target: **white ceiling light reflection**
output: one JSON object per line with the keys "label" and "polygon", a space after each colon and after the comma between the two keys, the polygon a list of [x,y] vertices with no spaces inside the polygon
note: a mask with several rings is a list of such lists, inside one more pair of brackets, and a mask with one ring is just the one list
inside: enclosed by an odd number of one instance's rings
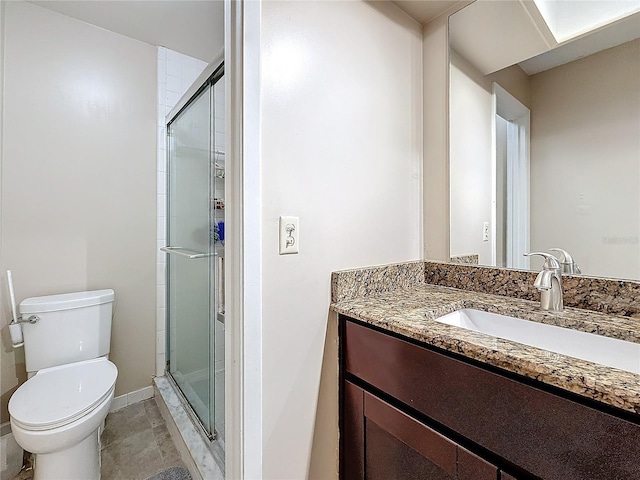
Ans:
{"label": "white ceiling light reflection", "polygon": [[559,44],[565,42],[580,35],[631,15],[640,12],[640,0],[533,0]]}

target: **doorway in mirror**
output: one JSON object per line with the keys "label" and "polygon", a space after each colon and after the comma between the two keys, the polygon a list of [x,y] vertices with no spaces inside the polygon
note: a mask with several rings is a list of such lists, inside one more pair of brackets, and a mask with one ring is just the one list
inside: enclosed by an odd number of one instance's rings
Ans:
{"label": "doorway in mirror", "polygon": [[529,269],[529,259],[521,254],[530,250],[529,192],[530,172],[530,110],[497,83],[493,82],[493,129],[492,198],[492,233],[491,237],[492,257],[492,264],[501,267]]}

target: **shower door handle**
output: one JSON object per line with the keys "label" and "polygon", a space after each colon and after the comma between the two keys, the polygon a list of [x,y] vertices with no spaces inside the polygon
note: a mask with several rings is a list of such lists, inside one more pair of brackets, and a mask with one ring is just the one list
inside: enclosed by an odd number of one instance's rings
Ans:
{"label": "shower door handle", "polygon": [[213,256],[213,253],[204,253],[191,250],[180,247],[174,247],[169,246],[165,247],[161,247],[160,250],[169,254],[173,254],[182,256],[191,259],[210,257]]}

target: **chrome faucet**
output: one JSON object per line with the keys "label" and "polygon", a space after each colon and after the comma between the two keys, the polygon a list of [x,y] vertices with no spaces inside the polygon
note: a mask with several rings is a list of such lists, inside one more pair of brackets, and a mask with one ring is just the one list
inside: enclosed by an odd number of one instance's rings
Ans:
{"label": "chrome faucet", "polygon": [[561,267],[556,257],[548,253],[542,252],[532,252],[523,254],[526,256],[539,255],[544,257],[545,261],[542,269],[536,278],[534,285],[541,293],[541,310],[558,312],[563,310],[562,272]]}
{"label": "chrome faucet", "polygon": [[559,252],[560,254],[559,263],[560,261],[561,269],[562,273],[567,274],[580,274],[581,270],[575,262],[572,257],[567,251],[560,248],[549,248],[549,251]]}

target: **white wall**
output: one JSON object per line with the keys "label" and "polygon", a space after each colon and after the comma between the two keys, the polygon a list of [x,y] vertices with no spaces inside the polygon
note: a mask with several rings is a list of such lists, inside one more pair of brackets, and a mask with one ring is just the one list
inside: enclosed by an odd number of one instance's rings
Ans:
{"label": "white wall", "polygon": [[[156,51],[154,47],[69,18],[26,2],[6,2],[4,57],[4,107],[2,177],[2,293],[6,292],[5,269],[13,269],[17,298],[89,289],[113,288],[117,294],[112,331],[111,358],[119,368],[116,396],[148,386],[154,372],[156,292],[155,288],[156,112]],[[2,311],[2,419],[7,419],[6,404],[11,393],[25,377],[23,351],[13,351],[8,343],[9,304],[3,294]]]}
{"label": "white wall", "polygon": [[423,254],[425,259],[440,260],[450,260],[450,203],[449,199],[450,185],[449,176],[450,172],[449,135],[449,64],[448,45],[449,41],[448,28],[448,15],[442,14],[424,26],[422,34],[423,40],[423,210]]}
{"label": "white wall", "polygon": [[636,279],[640,278],[640,99],[639,87],[640,69],[640,40],[636,40],[532,76],[531,171],[531,246],[533,250],[560,247],[570,252],[585,274]]}
{"label": "white wall", "polygon": [[[19,382],[23,380],[24,374],[19,375],[16,371],[16,365],[24,365],[24,355],[16,355],[9,345],[10,339],[6,326],[11,319],[11,313],[6,307],[8,293],[4,275],[0,275],[0,321],[1,347],[0,354],[0,423],[5,422],[8,416],[7,411],[8,400]],[[0,2],[0,65],[2,69],[0,76],[0,264],[2,264],[3,240],[2,230],[3,226],[2,218],[3,178],[2,168],[4,152],[2,145],[4,145],[4,67],[6,2]]]}
{"label": "white wall", "polygon": [[[262,325],[262,442],[263,454],[262,479],[337,478],[337,358],[335,317],[329,314],[331,270],[421,258],[422,58],[421,27],[397,7],[359,2],[265,2],[262,6],[261,37],[262,80],[260,108],[261,136],[253,141],[261,142],[262,202],[262,275],[258,280],[263,286]],[[300,218],[300,255],[278,256],[278,216],[291,214]]]}

